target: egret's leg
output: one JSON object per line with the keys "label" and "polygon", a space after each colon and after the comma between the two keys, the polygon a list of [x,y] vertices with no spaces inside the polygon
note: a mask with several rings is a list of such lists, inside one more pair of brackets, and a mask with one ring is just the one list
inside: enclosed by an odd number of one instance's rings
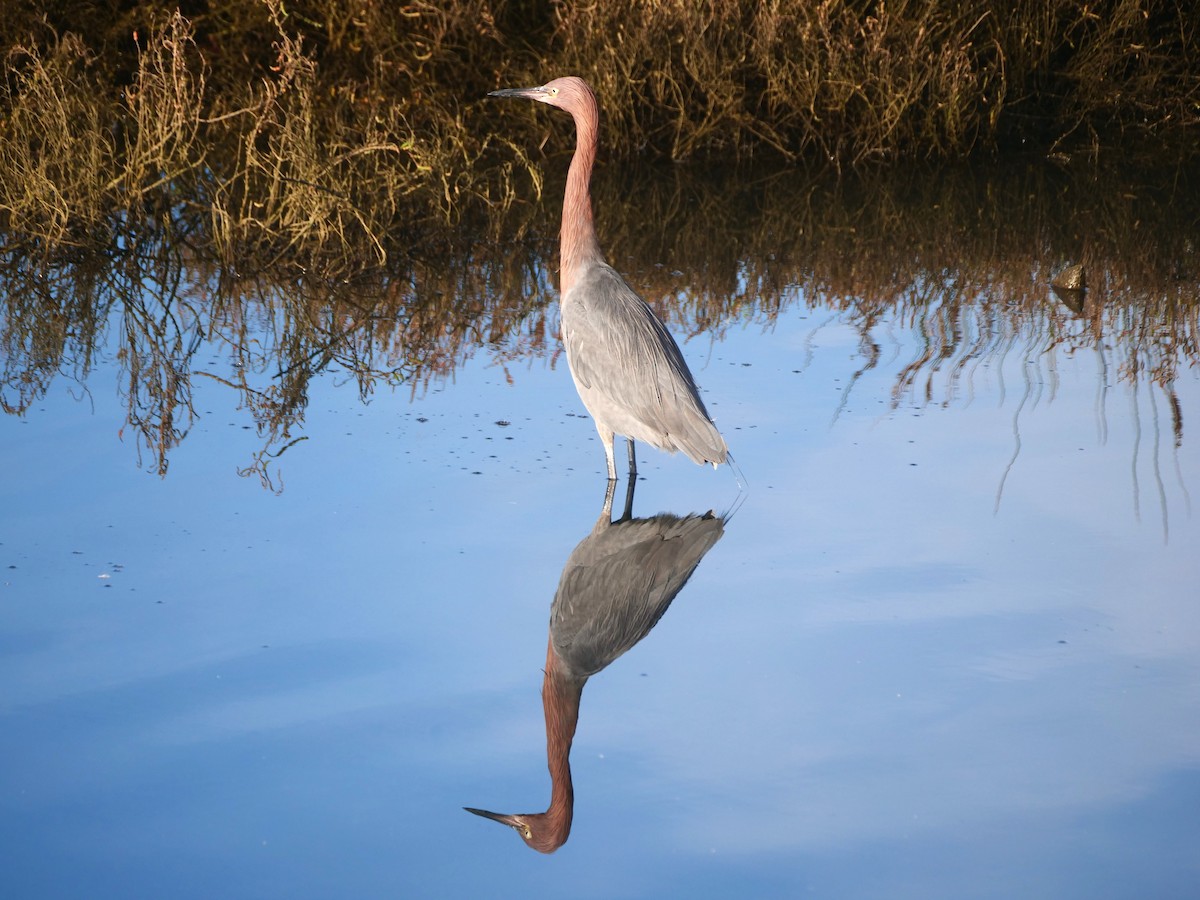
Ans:
{"label": "egret's leg", "polygon": [[607,481],[607,484],[605,497],[600,518],[596,527],[606,526],[611,524],[611,519],[612,507],[616,485],[615,479]]}
{"label": "egret's leg", "polygon": [[627,439],[628,446],[629,468],[629,477],[631,481],[636,480],[637,474],[637,470],[634,441],[631,437]]}
{"label": "egret's leg", "polygon": [[605,450],[607,464],[608,478],[611,482],[617,479],[614,455],[614,435],[612,431],[598,421],[596,421],[596,427]]}

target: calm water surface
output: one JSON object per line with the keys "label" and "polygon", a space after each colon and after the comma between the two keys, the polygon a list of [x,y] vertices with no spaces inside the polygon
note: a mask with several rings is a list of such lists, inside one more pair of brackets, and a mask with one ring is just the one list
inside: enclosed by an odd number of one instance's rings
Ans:
{"label": "calm water surface", "polygon": [[[697,331],[682,347],[749,484],[741,496],[733,474],[644,450],[633,515],[734,513],[651,634],[585,685],[572,755],[576,807],[569,842],[549,858],[526,849],[514,832],[462,811],[540,812],[551,800],[541,693],[550,607],[572,550],[592,532],[604,497],[604,455],[561,359],[488,345],[423,391],[377,389],[364,404],[351,372],[335,364],[310,383],[300,442],[277,460],[282,492],[236,474],[262,446],[239,394],[212,378],[193,378],[194,422],[163,476],[129,424],[121,310],[111,311],[100,361],[82,382],[61,373],[24,414],[0,417],[0,892],[7,897],[811,896],[840,897],[1195,897],[1200,870],[1200,532],[1193,504],[1200,501],[1200,372],[1182,348],[1172,378],[1151,378],[1165,351],[1144,336],[1172,331],[1171,348],[1197,337],[1177,320],[1097,308],[1134,290],[1109,273],[1085,299],[1057,297],[1046,285],[1056,261],[1029,258],[1024,302],[976,280],[939,293],[957,273],[928,270],[876,304],[834,302],[836,274],[784,279],[771,316],[751,306]],[[232,377],[227,346],[202,343],[192,368]],[[755,294],[750,272],[771,268],[762,257],[742,260],[738,289]]]}

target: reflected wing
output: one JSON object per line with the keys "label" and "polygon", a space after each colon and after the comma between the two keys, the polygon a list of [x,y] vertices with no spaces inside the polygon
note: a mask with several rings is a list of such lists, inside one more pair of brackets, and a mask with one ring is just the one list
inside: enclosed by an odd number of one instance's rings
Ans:
{"label": "reflected wing", "polygon": [[724,519],[711,515],[678,517],[668,513],[651,518],[619,522],[590,535],[576,547],[565,565],[552,607],[550,630],[555,650],[576,675],[592,676],[637,643],[654,627],[704,556],[723,534]]}

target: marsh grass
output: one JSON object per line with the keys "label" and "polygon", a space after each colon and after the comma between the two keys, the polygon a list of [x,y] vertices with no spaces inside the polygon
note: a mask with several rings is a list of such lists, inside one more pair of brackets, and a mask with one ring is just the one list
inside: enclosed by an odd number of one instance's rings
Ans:
{"label": "marsh grass", "polygon": [[[176,11],[159,11],[147,4],[142,25],[112,39],[125,51],[103,56],[76,31],[55,32],[44,23],[8,48],[0,133],[0,217],[7,239],[43,246],[87,242],[89,233],[108,230],[116,219],[163,218],[165,211],[184,206],[199,213],[192,238],[223,262],[284,259],[303,265],[349,257],[358,265],[383,262],[390,247],[411,245],[458,219],[464,206],[511,203],[516,188],[506,174],[527,162],[524,151],[511,144],[495,174],[480,172],[479,157],[503,138],[471,138],[461,109],[421,102],[419,89],[395,91],[395,83],[421,74],[386,57],[341,47],[354,42],[343,31],[312,33],[311,23],[276,0],[249,7],[265,21],[208,21],[205,35]],[[429,7],[395,53],[414,59],[434,54],[429,39],[454,41],[453,24]],[[349,74],[345,58],[323,67],[319,59],[341,49],[369,69]],[[224,43],[228,30],[250,28],[237,45]],[[365,35],[374,23],[348,15],[348,21]]]}
{"label": "marsh grass", "polygon": [[817,153],[841,165],[896,158],[956,158],[1018,141],[1050,146],[1070,139],[1094,149],[1120,137],[1185,133],[1200,121],[1200,72],[1194,67],[1198,40],[1196,14],[1183,4],[1133,0],[1087,5],[1064,0],[966,3],[899,0],[887,3],[834,0],[705,3],[616,0],[601,4],[557,3],[556,61],[563,70],[586,72],[600,87],[617,147],[652,147],[676,159],[706,152],[743,156],[769,149],[790,158]]}
{"label": "marsh grass", "polygon": [[455,0],[398,5],[369,0],[246,0],[196,7],[190,19],[165,0],[136,3],[12,3],[0,10],[0,45],[6,72],[0,91],[0,217],[7,232],[49,242],[77,239],[117,215],[155,214],[176,203],[198,205],[209,219],[204,235],[220,258],[233,261],[260,247],[299,260],[350,251],[380,259],[425,240],[472,208],[502,212],[537,185],[536,147],[568,150],[572,135],[533,111],[502,111],[483,99],[496,85],[536,83],[566,72],[580,73],[596,86],[605,111],[604,160],[640,154],[676,159],[816,158],[848,168],[882,160],[960,158],[1013,145],[1096,155],[1137,144],[1157,154],[1193,152],[1200,115],[1199,18],[1188,3],[1154,0],[978,2],[803,0],[610,0],[606,2]]}

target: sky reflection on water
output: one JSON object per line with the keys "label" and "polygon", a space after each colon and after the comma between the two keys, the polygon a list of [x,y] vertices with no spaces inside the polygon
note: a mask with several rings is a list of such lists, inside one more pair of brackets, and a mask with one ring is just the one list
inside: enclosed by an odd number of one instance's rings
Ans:
{"label": "sky reflection on water", "polygon": [[[61,378],[25,417],[0,420],[5,459],[0,599],[0,866],[7,896],[329,897],[513,895],[640,896],[1181,897],[1194,893],[1200,793],[1200,541],[1194,511],[1200,384],[1190,369],[1173,384],[1184,424],[1178,447],[1163,389],[1119,380],[1092,352],[1051,354],[1027,334],[971,363],[969,380],[938,375],[893,402],[897,375],[924,339],[908,317],[884,314],[875,326],[881,362],[865,369],[861,324],[799,295],[771,326],[736,324],[713,346],[697,336],[682,347],[750,485],[744,503],[651,635],[587,683],[572,758],[576,798],[570,842],[548,859],[461,807],[539,810],[551,796],[540,689],[550,606],[567,556],[592,528],[604,493],[604,455],[564,370],[541,359],[503,369],[481,353],[411,403],[403,387],[362,404],[350,378],[312,381],[302,443],[283,456],[284,491],[277,495],[234,473],[259,446],[231,391],[197,382],[197,420],[163,479],[137,468],[112,367],[93,371],[85,392]],[[739,498],[734,476],[645,450],[634,514],[726,512]]]}

